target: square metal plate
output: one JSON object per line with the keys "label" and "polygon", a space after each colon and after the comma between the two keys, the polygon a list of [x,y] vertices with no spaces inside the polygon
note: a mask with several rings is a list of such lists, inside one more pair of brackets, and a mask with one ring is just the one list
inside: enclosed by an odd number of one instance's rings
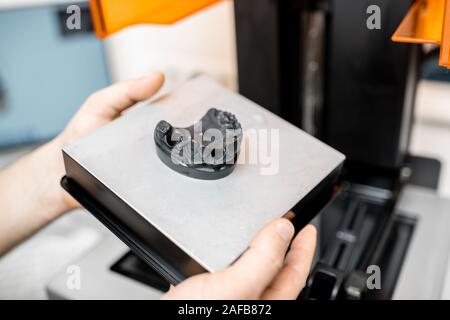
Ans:
{"label": "square metal plate", "polygon": [[[273,218],[282,216],[314,191],[325,179],[329,186],[335,181],[345,156],[260,106],[239,95],[224,88],[206,76],[200,76],[185,83],[170,94],[152,102],[136,106],[122,117],[92,134],[68,146],[63,149],[68,178],[80,186],[116,218],[126,222],[128,232],[146,239],[157,253],[156,264],[167,271],[172,266],[179,269],[175,260],[183,264],[181,276],[167,277],[172,282],[179,282],[184,277],[203,271],[217,271],[231,264],[247,248],[252,237],[266,223]],[[247,148],[242,149],[237,166],[229,176],[218,180],[199,180],[184,176],[170,169],[157,157],[153,135],[156,124],[162,119],[178,127],[187,127],[199,120],[212,107],[234,113],[242,126],[245,140],[253,134],[263,142],[257,149]],[[263,131],[268,133],[269,139],[265,139]],[[168,274],[176,274],[175,270],[169,270]],[[258,157],[269,153],[270,157]]]}

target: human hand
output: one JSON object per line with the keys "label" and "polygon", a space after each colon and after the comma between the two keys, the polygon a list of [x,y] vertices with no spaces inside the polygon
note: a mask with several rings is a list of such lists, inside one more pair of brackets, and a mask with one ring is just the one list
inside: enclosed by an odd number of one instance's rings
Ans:
{"label": "human hand", "polygon": [[156,73],[151,76],[143,77],[138,79],[121,82],[99,91],[90,96],[73,118],[63,132],[51,141],[43,145],[4,169],[0,171],[0,209],[0,256],[63,213],[79,206],[75,200],[60,187],[60,180],[64,174],[64,167],[61,149],[66,145],[90,133],[120,116],[123,111],[139,101],[147,99],[154,95],[163,84],[164,78],[162,74]]}
{"label": "human hand", "polygon": [[130,80],[119,82],[96,92],[88,98],[78,112],[74,116],[60,136],[60,138],[63,144],[68,144],[90,133],[112,121],[121,115],[122,112],[138,102],[148,99],[158,91],[164,82],[164,76],[160,73],[154,73],[152,75]]}
{"label": "human hand", "polygon": [[62,147],[86,135],[107,124],[120,116],[122,112],[138,102],[148,99],[158,91],[164,82],[164,76],[160,73],[154,73],[154,74],[131,80],[123,81],[112,85],[96,92],[88,98],[80,109],[74,116],[62,133],[53,140],[50,144],[57,153],[53,155],[56,160],[48,177],[54,180],[57,185],[57,191],[52,190],[57,198],[54,200],[60,203],[60,207],[59,211],[65,212],[78,206],[77,202],[59,186],[59,181],[64,174],[64,167],[61,152]]}
{"label": "human hand", "polygon": [[231,266],[221,271],[214,273],[206,273],[194,276],[173,287],[162,297],[165,299],[286,299],[296,299],[306,283],[313,259],[316,243],[316,229],[311,224],[302,229],[291,243],[294,233],[294,228],[291,222],[283,217],[273,220],[261,229],[254,238],[248,250]]}

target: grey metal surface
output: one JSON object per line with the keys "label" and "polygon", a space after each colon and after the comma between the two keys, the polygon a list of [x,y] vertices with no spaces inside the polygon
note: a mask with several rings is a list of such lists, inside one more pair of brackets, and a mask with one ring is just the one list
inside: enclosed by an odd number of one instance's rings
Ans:
{"label": "grey metal surface", "polygon": [[300,84],[302,88],[303,95],[301,97],[303,106],[302,127],[307,132],[315,136],[319,135],[319,128],[318,119],[322,118],[323,105],[324,105],[323,97],[325,68],[325,42],[324,40],[326,28],[326,12],[317,10],[315,11],[305,11],[301,13],[301,22],[303,25],[301,29],[303,33],[301,38],[304,43],[301,48],[308,48],[304,53],[302,62],[304,66],[304,70]]}
{"label": "grey metal surface", "polygon": [[[66,147],[64,151],[113,192],[207,270],[216,271],[232,263],[247,247],[254,234],[271,219],[284,214],[306,195],[344,160],[344,156],[318,140],[245,98],[227,90],[205,76],[201,76],[190,81],[156,102],[134,108],[123,117],[82,140]],[[238,164],[232,174],[222,179],[213,181],[198,180],[183,176],[166,167],[157,157],[153,137],[153,131],[157,123],[163,119],[177,126],[188,126],[200,119],[211,106],[234,113],[242,125],[245,138],[262,130],[276,130],[279,134],[278,147],[276,139],[269,139],[263,146],[269,149],[274,145],[276,151],[272,158],[272,163],[278,170],[266,175],[269,164],[259,158],[258,164]],[[248,155],[257,156],[265,151],[261,148],[255,149],[241,150],[240,160]]]}
{"label": "grey metal surface", "polygon": [[440,299],[442,296],[448,265],[448,260],[450,249],[450,232],[448,232],[450,225],[450,199],[439,197],[434,190],[413,186],[407,186],[403,191],[397,207],[398,212],[417,218],[417,222],[412,238],[396,287],[393,298],[396,299]]}

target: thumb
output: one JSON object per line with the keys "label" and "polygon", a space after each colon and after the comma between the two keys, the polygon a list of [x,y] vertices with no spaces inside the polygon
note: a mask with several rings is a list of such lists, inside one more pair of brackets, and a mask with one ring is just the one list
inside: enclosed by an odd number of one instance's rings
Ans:
{"label": "thumb", "polygon": [[135,79],[119,82],[96,92],[89,97],[86,102],[81,111],[82,112],[94,113],[97,116],[103,117],[112,120],[119,116],[126,109],[138,102],[149,98],[155,94],[161,87],[164,82],[164,74],[157,72],[151,75],[145,76]]}
{"label": "thumb", "polygon": [[273,220],[262,228],[256,235],[247,251],[229,268],[223,272],[229,281],[225,281],[224,288],[226,290],[227,285],[231,286],[230,290],[234,292],[239,292],[242,298],[246,299],[251,298],[258,298],[261,294],[272,281],[282,267],[287,249],[294,234],[294,228],[291,222],[283,218],[279,218]]}

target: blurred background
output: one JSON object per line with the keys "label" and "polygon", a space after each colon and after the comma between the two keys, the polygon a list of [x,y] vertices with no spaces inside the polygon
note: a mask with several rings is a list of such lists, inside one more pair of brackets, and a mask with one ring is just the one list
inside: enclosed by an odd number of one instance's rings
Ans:
{"label": "blurred background", "polygon": [[[94,35],[87,2],[23,0],[0,0],[0,168],[7,165],[29,151],[58,134],[89,94],[114,82],[150,73],[156,70],[164,72],[167,80],[161,92],[166,92],[178,84],[199,73],[206,73],[234,91],[238,89],[237,78],[236,46],[233,1],[222,1],[172,25],[141,25],[123,30],[103,41],[98,40]],[[0,298],[46,298],[45,286],[55,273],[99,242],[107,231],[89,215],[80,210],[64,216],[15,250],[0,258]],[[410,152],[441,160],[442,168],[438,191],[441,196],[450,196],[450,75],[448,71],[437,66],[439,51],[431,46],[422,48],[427,55],[418,86]],[[64,26],[69,4],[78,4],[82,9],[82,29],[70,33]]]}

